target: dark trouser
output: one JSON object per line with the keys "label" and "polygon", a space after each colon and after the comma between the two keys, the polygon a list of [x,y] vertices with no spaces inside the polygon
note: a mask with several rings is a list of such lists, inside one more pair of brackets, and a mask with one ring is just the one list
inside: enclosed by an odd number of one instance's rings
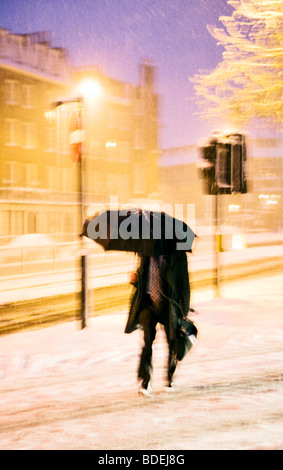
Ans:
{"label": "dark trouser", "polygon": [[144,333],[144,346],[142,350],[138,372],[138,378],[142,380],[142,387],[147,388],[149,382],[151,378],[152,368],[152,345],[156,335],[156,326],[158,322],[164,325],[169,349],[168,366],[167,373],[168,385],[171,386],[173,377],[177,364],[176,354],[174,352],[174,348],[175,340],[170,339],[170,331],[168,307],[166,305],[162,306],[158,309],[154,308],[149,302],[147,307],[143,309],[141,313],[140,312],[139,322],[143,329]]}

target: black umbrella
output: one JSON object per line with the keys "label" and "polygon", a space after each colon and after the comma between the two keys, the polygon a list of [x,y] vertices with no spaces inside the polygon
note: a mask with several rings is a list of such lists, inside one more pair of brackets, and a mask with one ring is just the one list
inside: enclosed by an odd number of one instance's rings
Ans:
{"label": "black umbrella", "polygon": [[111,250],[133,252],[146,256],[158,256],[164,254],[169,254],[177,250],[188,251],[192,251],[192,245],[195,237],[194,233],[187,224],[163,212],[152,211],[137,209],[130,209],[126,210],[108,210],[91,217],[84,222],[82,235],[92,239],[103,247],[106,251]]}

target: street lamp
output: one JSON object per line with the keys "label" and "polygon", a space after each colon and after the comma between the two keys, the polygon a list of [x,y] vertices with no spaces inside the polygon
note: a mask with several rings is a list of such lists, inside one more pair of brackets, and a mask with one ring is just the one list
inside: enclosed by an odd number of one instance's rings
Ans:
{"label": "street lamp", "polygon": [[79,83],[76,88],[76,92],[83,96],[83,97],[91,106],[93,101],[96,101],[95,102],[102,97],[103,91],[102,87],[99,81],[91,78],[87,78],[79,82]]}
{"label": "street lamp", "polygon": [[[61,106],[72,103],[76,104],[77,106],[73,108],[70,118],[70,142],[72,149],[73,158],[77,165],[78,170],[79,192],[79,198],[81,217],[81,227],[83,226],[84,220],[84,193],[83,170],[83,162],[82,143],[84,139],[84,136],[82,124],[82,112],[84,108],[84,100],[83,96],[77,96],[62,99],[51,103],[51,108],[46,114],[48,118],[48,113],[51,112]],[[81,324],[82,328],[86,327],[88,308],[87,275],[87,254],[84,248],[84,237],[80,237],[81,251]]]}
{"label": "street lamp", "polygon": [[[76,88],[77,95],[65,98],[52,103],[50,111],[54,110],[63,105],[73,103],[76,105],[72,110],[70,118],[70,143],[72,150],[72,156],[77,165],[78,171],[79,191],[79,195],[81,218],[81,227],[83,226],[84,220],[84,210],[85,206],[84,193],[84,162],[82,148],[82,144],[85,139],[85,131],[82,124],[82,113],[86,111],[85,102],[91,107],[103,96],[103,90],[99,82],[99,81],[89,78],[80,82]],[[84,237],[80,237],[81,251],[81,324],[82,328],[86,327],[88,312],[88,300],[87,277],[87,252],[84,248]],[[48,117],[48,112],[46,114]]]}

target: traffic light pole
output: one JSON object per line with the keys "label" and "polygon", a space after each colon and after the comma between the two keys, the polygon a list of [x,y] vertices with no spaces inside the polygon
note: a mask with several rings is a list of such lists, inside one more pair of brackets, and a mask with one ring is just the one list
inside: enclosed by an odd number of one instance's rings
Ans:
{"label": "traffic light pole", "polygon": [[[81,328],[83,329],[87,326],[88,308],[88,298],[87,275],[87,254],[84,245],[84,236],[80,237],[81,243]],[[85,205],[84,196],[84,174],[82,148],[82,143],[79,144],[78,167],[79,193],[80,201],[80,211],[81,227],[83,226],[84,220],[84,209]],[[80,126],[81,128],[81,121]]]}
{"label": "traffic light pole", "polygon": [[221,240],[221,234],[219,234],[219,226],[220,204],[219,193],[216,193],[215,197],[214,198],[214,206],[215,234],[215,269],[214,284],[217,297],[220,297],[220,262]]}

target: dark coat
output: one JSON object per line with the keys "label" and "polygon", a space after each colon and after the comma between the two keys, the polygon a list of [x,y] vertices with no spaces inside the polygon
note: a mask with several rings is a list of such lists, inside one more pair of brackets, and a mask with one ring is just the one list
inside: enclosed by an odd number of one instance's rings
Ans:
{"label": "dark coat", "polygon": [[[177,319],[185,317],[189,311],[190,301],[190,289],[187,262],[187,257],[185,251],[177,251],[169,256],[164,257],[160,270],[161,284],[164,297],[168,302],[170,325],[176,325]],[[146,293],[149,269],[150,256],[141,257],[138,272],[138,281],[135,286],[135,290],[132,297],[128,319],[124,333],[130,333],[137,329],[139,325],[139,314],[146,305]],[[173,328],[170,335],[173,340],[175,338],[176,328]]]}

